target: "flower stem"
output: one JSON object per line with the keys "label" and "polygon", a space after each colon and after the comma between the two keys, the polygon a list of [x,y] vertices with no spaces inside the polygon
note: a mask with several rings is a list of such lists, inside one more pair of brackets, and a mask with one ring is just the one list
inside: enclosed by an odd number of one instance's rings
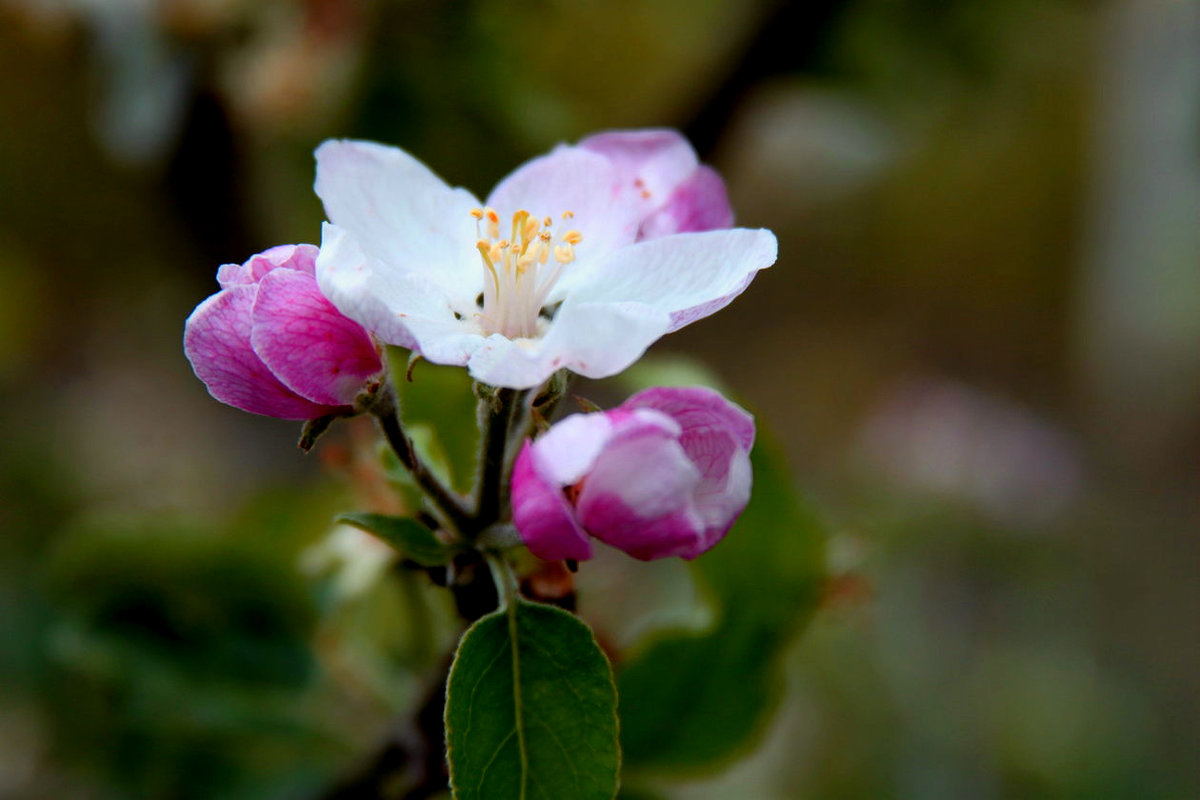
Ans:
{"label": "flower stem", "polygon": [[472,517],[459,496],[446,487],[418,456],[411,440],[403,428],[394,396],[389,388],[381,391],[370,410],[376,416],[383,434],[400,462],[409,472],[444,522],[460,535],[473,530]]}
{"label": "flower stem", "polygon": [[479,402],[479,412],[483,435],[480,449],[475,511],[476,533],[501,520],[504,513],[507,499],[506,486],[509,468],[509,430],[513,427],[514,417],[523,414],[526,392],[503,388],[491,390],[484,387]]}
{"label": "flower stem", "polygon": [[496,586],[497,592],[501,599],[501,608],[511,608],[518,595],[518,585],[516,576],[511,566],[502,554],[489,551],[484,553]]}

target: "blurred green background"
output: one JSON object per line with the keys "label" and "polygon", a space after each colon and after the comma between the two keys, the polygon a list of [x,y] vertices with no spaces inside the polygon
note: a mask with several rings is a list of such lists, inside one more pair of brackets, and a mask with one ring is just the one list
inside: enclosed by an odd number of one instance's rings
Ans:
{"label": "blurred green background", "polygon": [[[339,509],[393,510],[394,496],[369,467],[370,427],[347,425],[308,458],[293,450],[294,426],[229,410],[209,398],[181,355],[182,319],[215,288],[215,269],[279,242],[317,242],[322,211],[312,191],[312,147],[328,136],[357,136],[400,145],[478,195],[525,158],[600,128],[678,126],[726,177],[740,224],[776,230],[781,260],[728,309],[661,342],[653,354],[703,359],[779,439],[797,483],[830,530],[821,609],[787,649],[781,704],[754,751],[720,770],[650,784],[666,798],[1200,797],[1200,6],[1187,0],[653,0],[446,0],[0,0],[0,573],[0,796],[7,798],[314,798],[357,767],[420,699],[455,639],[452,608],[421,576],[390,567],[385,551],[329,522]],[[603,639],[622,646],[638,631],[695,622],[693,589],[679,564],[635,568],[604,560],[584,568],[580,605]],[[621,399],[612,383],[577,388],[600,399]]]}

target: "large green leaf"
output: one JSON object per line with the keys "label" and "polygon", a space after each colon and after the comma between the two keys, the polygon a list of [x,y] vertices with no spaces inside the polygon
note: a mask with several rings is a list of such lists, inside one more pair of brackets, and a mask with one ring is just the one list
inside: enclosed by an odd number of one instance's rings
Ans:
{"label": "large green leaf", "polygon": [[715,769],[755,745],[779,694],[781,655],[790,636],[816,607],[822,575],[824,537],[814,517],[795,495],[779,453],[761,445],[752,454],[755,482],[751,503],[732,531],[714,551],[696,560],[694,570],[716,604],[716,623],[704,633],[680,632],[663,635],[625,663],[619,675],[622,743],[626,765],[633,771],[696,772]]}
{"label": "large green leaf", "polygon": [[617,793],[620,761],[617,733],[616,698],[610,666],[589,628],[574,616],[557,608],[520,601],[477,621],[462,638],[449,678],[445,721],[451,785],[458,800],[515,800],[526,798],[560,798],[609,800]]}

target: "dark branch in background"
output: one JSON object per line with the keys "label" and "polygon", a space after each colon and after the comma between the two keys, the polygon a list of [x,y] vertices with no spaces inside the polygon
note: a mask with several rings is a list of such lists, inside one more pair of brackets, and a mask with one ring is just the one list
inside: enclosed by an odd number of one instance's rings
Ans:
{"label": "dark branch in background", "polygon": [[262,249],[254,247],[243,188],[246,184],[247,174],[244,155],[223,98],[212,87],[203,65],[198,70],[196,89],[190,97],[179,139],[166,167],[163,186],[194,248],[208,264],[241,263],[249,255]]}
{"label": "dark branch in background", "polygon": [[446,793],[448,785],[448,775],[445,767],[443,710],[445,703],[446,681],[450,665],[447,660],[440,682],[428,695],[418,710],[413,725],[407,722],[397,725],[361,770],[338,783],[315,800],[389,800],[394,797],[418,800]]}
{"label": "dark branch in background", "polygon": [[699,106],[699,111],[685,127],[684,132],[703,160],[709,161],[729,122],[736,117],[736,109],[755,86],[772,77],[815,71],[822,51],[842,11],[850,5],[846,0],[814,0],[814,2],[780,2],[767,15],[755,33],[747,42],[734,67]]}

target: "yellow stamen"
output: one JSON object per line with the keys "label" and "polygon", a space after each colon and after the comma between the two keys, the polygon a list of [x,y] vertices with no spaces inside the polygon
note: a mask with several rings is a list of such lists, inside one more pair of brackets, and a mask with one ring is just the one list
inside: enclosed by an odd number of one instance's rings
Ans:
{"label": "yellow stamen", "polygon": [[[582,242],[582,232],[570,228],[556,241],[551,229],[554,219],[550,217],[537,218],[525,210],[519,210],[511,217],[511,239],[500,239],[500,215],[490,206],[469,211],[476,224],[478,240],[476,244],[487,273],[482,300],[483,307],[477,316],[485,333],[498,333],[509,338],[524,338],[536,336],[539,330],[538,314],[566,265],[575,260],[574,247]],[[568,210],[562,216],[564,220],[573,219],[574,213]],[[556,264],[543,269],[552,255]]]}
{"label": "yellow stamen", "polygon": [[481,239],[477,243],[477,247],[482,257],[485,266],[492,278],[496,291],[499,291],[499,278],[494,266],[494,259],[490,257],[492,248],[487,241]]}

